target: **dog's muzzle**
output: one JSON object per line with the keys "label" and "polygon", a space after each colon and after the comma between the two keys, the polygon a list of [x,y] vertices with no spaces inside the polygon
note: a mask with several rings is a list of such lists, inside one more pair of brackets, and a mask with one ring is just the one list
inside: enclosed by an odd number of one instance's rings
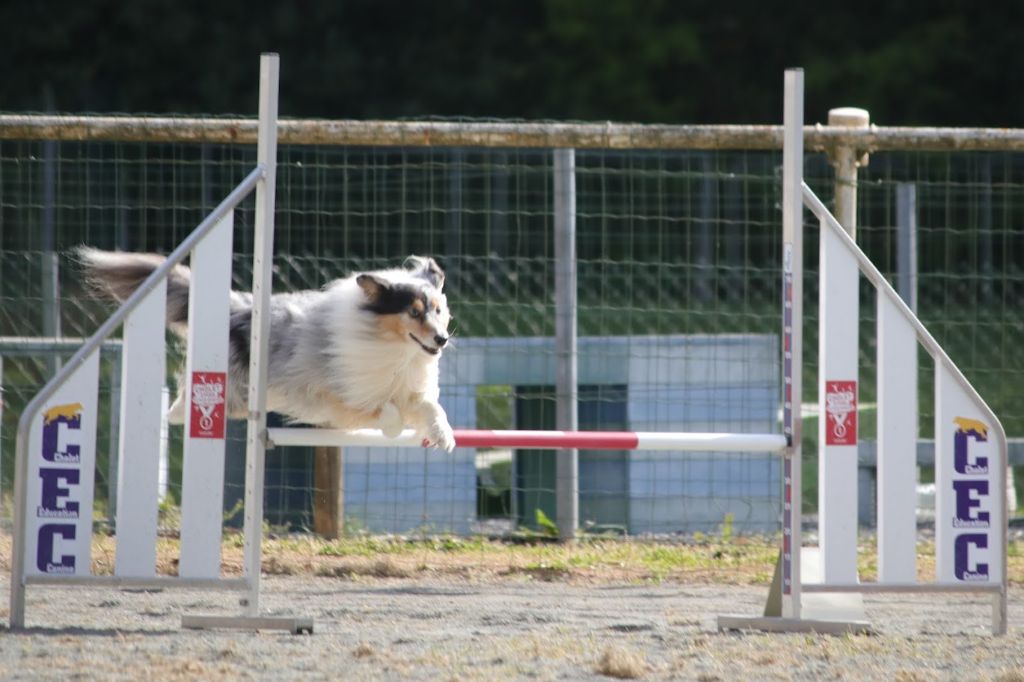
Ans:
{"label": "dog's muzzle", "polygon": [[[409,337],[416,343],[426,352],[432,355],[436,355],[441,352],[441,348],[447,341],[447,337],[435,336],[435,341],[437,341],[440,347],[430,347],[421,342],[416,336],[409,332]],[[438,341],[439,339],[443,339],[442,341]]]}

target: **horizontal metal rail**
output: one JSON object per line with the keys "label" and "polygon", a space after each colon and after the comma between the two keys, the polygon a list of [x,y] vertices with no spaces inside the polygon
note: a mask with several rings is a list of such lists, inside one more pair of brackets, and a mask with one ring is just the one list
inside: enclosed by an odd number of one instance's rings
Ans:
{"label": "horizontal metal rail", "polygon": [[[280,145],[338,145],[361,146],[522,148],[736,150],[782,150],[783,128],[777,125],[670,125],[600,122],[520,122],[336,120],[308,119],[280,121],[277,126]],[[0,114],[0,139],[23,140],[245,144],[256,144],[257,120],[246,118],[162,117]],[[1024,129],[980,128],[896,127],[871,126],[865,129],[817,125],[803,127],[807,150],[825,151],[848,146],[862,152],[899,151],[1024,151]]]}
{"label": "horizontal metal rail", "polygon": [[78,586],[149,590],[169,588],[201,590],[234,590],[243,591],[248,589],[249,583],[245,578],[184,578],[176,576],[157,576],[146,578],[111,576],[64,576],[30,575],[24,577],[24,584],[36,586],[61,587]]}
{"label": "horizontal metal rail", "polygon": [[[866,468],[875,468],[877,464],[877,444],[876,440],[860,439],[858,443],[858,466]],[[916,446],[916,461],[919,466],[934,466],[935,460],[935,443],[933,439],[918,439]],[[1007,438],[1007,462],[1012,467],[1024,466],[1024,438]]]}
{"label": "horizontal metal rail", "polygon": [[806,593],[991,593],[1001,593],[1003,589],[1002,583],[961,583],[953,584],[931,583],[866,583],[841,584],[803,583],[800,588]]}
{"label": "horizontal metal rail", "polygon": [[[457,447],[510,447],[544,449],[570,448],[612,450],[650,450],[740,452],[781,452],[787,444],[783,435],[774,434],[692,433],[565,431],[532,431],[455,429],[454,434]],[[309,446],[424,447],[422,439],[409,429],[393,439],[386,437],[378,430],[366,429],[351,431],[309,428],[270,428],[267,434],[272,446]]]}
{"label": "horizontal metal rail", "polygon": [[[72,353],[78,350],[88,339],[73,337],[37,337],[3,336],[0,340],[0,356],[32,356],[50,353]],[[120,352],[122,344],[122,339],[107,339],[101,343],[102,349]]]}

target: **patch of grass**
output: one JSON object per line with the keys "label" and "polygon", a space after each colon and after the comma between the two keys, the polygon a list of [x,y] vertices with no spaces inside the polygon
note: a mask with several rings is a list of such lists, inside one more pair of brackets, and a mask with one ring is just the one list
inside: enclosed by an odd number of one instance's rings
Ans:
{"label": "patch of grass", "polygon": [[609,647],[602,654],[595,668],[596,673],[607,676],[622,679],[633,679],[641,677],[648,671],[649,667],[643,655],[639,652],[619,647]]}
{"label": "patch of grass", "polygon": [[546,561],[539,561],[530,563],[524,566],[509,567],[508,574],[524,574],[545,581],[552,582],[556,580],[568,578],[573,572],[571,567],[566,562],[558,561],[550,563]]}
{"label": "patch of grass", "polygon": [[368,643],[364,642],[360,642],[352,651],[352,656],[357,659],[370,658],[375,657],[377,653],[376,649]]}
{"label": "patch of grass", "polygon": [[551,537],[558,537],[560,533],[558,526],[546,515],[542,509],[538,508],[535,511],[535,519],[537,524],[541,529],[543,533]]}
{"label": "patch of grass", "polygon": [[[453,576],[484,581],[525,574],[538,579],[572,582],[603,583],[671,582],[764,585],[770,581],[778,554],[778,538],[737,536],[727,543],[705,536],[699,542],[678,539],[659,541],[625,538],[585,538],[567,543],[443,536],[423,538],[392,536],[366,536],[327,541],[311,535],[268,536],[263,543],[263,571],[268,574],[340,577],[406,578],[425,573],[436,577]],[[93,575],[111,575],[116,553],[116,538],[99,532],[93,538]],[[241,533],[228,533],[222,546],[222,573],[227,576],[241,575],[244,563]],[[163,535],[157,539],[157,573],[175,576],[180,549],[179,538]],[[1012,586],[1024,585],[1024,541],[1013,540],[1008,553],[1008,575]],[[919,542],[917,548],[918,579],[924,583],[933,580],[935,568],[934,542]],[[861,581],[877,580],[876,548],[872,541],[860,546],[858,566]],[[10,569],[11,535],[0,530],[0,570]]]}
{"label": "patch of grass", "polygon": [[724,515],[721,534],[721,541],[727,544],[731,542],[733,538],[733,532],[734,514],[730,512]]}

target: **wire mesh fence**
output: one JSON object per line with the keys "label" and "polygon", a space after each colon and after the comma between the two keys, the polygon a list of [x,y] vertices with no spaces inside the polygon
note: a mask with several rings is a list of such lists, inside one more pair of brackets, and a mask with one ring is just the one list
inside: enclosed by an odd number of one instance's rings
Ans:
{"label": "wire mesh fence", "polygon": [[[580,339],[580,429],[777,432],[780,406],[780,152],[760,150],[590,149],[577,151],[578,332]],[[554,426],[554,273],[551,152],[536,148],[286,145],[279,150],[275,290],[313,289],[354,271],[399,264],[410,253],[433,255],[445,267],[456,340],[442,362],[442,401],[456,426],[485,428],[550,428]],[[110,309],[84,292],[70,253],[76,245],[168,252],[254,164],[254,148],[233,144],[21,141],[0,140],[0,337],[88,336]],[[1024,371],[1012,348],[1024,322],[1020,311],[1022,156],[1016,153],[877,152],[860,175],[859,243],[885,272],[895,269],[895,184],[912,181],[918,193],[920,315],[1003,420],[1011,437],[1024,432],[1024,414],[1013,390]],[[543,527],[544,518],[554,518],[554,464],[550,451],[458,451],[451,457],[428,451],[349,448],[343,453],[344,515],[348,528],[395,532],[491,532]],[[775,532],[779,526],[779,468],[773,456],[585,452],[580,453],[580,520],[591,530],[634,533],[718,532],[724,524],[741,531]],[[266,509],[269,523],[294,529],[311,528],[318,489],[316,452],[288,447],[268,455]],[[4,357],[0,489],[10,491],[14,431],[19,410],[53,370],[53,357]],[[240,523],[244,426],[230,427],[224,514]],[[251,277],[252,206],[246,202],[236,214],[234,286],[246,290]],[[874,403],[874,332],[871,305],[862,304],[861,405]],[[808,228],[806,329],[809,369],[816,353],[816,230]],[[107,412],[101,415],[97,497],[108,501],[113,471],[106,459],[116,446]],[[824,154],[807,154],[807,182],[829,197],[833,175]],[[179,496],[181,428],[170,427],[168,448],[169,500]],[[101,368],[104,411],[116,400],[118,376],[112,360]],[[921,371],[921,436],[932,433],[928,367]],[[873,413],[861,416],[862,438],[873,438]],[[171,384],[183,349],[178,345],[168,360]],[[813,370],[804,375],[808,396],[817,385]],[[805,428],[808,452],[814,452],[815,428]],[[173,504],[167,504],[167,526],[174,527]]]}

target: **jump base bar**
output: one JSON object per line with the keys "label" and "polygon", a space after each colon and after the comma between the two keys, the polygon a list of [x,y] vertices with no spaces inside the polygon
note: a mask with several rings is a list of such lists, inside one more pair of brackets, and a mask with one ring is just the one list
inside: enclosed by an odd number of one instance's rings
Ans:
{"label": "jump base bar", "polygon": [[837,635],[850,634],[871,634],[872,630],[869,623],[865,621],[839,621],[770,617],[726,616],[719,616],[717,620],[717,627],[719,632],[735,630],[754,630],[764,632],[787,632]]}
{"label": "jump base bar", "polygon": [[[542,449],[647,450],[742,452],[781,452],[786,446],[785,436],[778,434],[635,432],[481,430],[455,429],[454,434],[457,447],[512,447]],[[349,431],[309,428],[272,428],[268,430],[269,444],[275,446],[316,446],[337,447],[352,446],[403,447],[424,448],[423,440],[409,430],[394,438],[387,438],[378,430],[368,429]]]}
{"label": "jump base bar", "polygon": [[314,626],[312,618],[257,616],[253,617],[243,616],[182,615],[181,624],[182,629],[228,629],[258,631],[263,630],[288,630],[292,634],[313,633]]}

